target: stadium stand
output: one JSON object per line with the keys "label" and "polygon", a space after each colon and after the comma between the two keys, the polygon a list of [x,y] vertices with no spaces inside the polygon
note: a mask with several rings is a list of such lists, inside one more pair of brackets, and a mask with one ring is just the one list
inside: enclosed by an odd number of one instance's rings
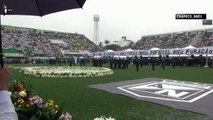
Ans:
{"label": "stadium stand", "polygon": [[[3,48],[5,49],[10,48],[14,48],[24,54],[28,56],[44,55],[45,56],[59,56],[64,54],[64,52],[72,53],[73,52],[77,52],[80,50],[88,50],[92,52],[103,51],[103,49],[97,46],[86,37],[84,35],[75,33],[65,33],[53,31],[41,30],[28,28],[24,28],[11,26],[2,26],[2,34]],[[168,33],[162,34],[150,35],[142,36],[142,38],[136,42],[132,49],[141,49],[145,50],[157,47],[161,49],[176,48],[182,48],[191,45],[195,47],[213,46],[213,29],[208,29],[204,30],[195,30],[179,32]]]}
{"label": "stadium stand", "polygon": [[91,51],[97,46],[92,42],[88,39],[88,38],[81,34],[73,33],[65,33],[53,31],[41,30],[28,28],[24,28],[11,26],[2,26],[2,35],[3,49],[12,48],[14,48],[26,55],[41,55],[41,54],[49,56],[56,56],[61,55],[64,53],[61,51],[77,52],[80,50],[87,50]]}
{"label": "stadium stand", "polygon": [[180,32],[171,33],[152,35],[144,36],[143,35],[141,39],[137,41],[134,47],[134,49],[150,49],[154,47],[157,47],[162,49],[175,48],[181,48],[191,45],[195,47],[200,47],[213,46],[213,29],[206,29],[205,31],[203,30],[196,30]]}

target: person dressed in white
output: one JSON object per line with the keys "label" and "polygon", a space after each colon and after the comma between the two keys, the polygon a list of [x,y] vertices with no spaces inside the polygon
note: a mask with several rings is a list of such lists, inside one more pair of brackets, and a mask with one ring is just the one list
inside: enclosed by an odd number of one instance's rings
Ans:
{"label": "person dressed in white", "polygon": [[8,87],[9,81],[10,79],[9,74],[5,66],[5,64],[2,69],[0,71],[0,120],[18,120],[18,118],[13,105],[11,99],[10,95],[8,91]]}

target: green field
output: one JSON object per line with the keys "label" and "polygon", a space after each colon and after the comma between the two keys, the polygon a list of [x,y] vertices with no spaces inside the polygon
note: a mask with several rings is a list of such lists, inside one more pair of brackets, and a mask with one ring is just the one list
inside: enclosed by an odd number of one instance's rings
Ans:
{"label": "green field", "polygon": [[[206,83],[213,83],[213,68],[183,67],[185,68],[176,67],[175,69],[168,67],[164,70],[157,66],[155,71],[151,71],[151,66],[145,66],[137,72],[135,66],[129,66],[129,68],[125,70],[119,69],[113,70],[115,74],[108,76],[92,78],[40,78],[32,76],[27,76],[25,79],[31,83],[35,89],[37,94],[43,98],[48,99],[50,98],[58,102],[62,102],[65,101],[65,106],[64,111],[70,112],[73,117],[73,120],[93,120],[93,118],[103,116],[109,117],[110,115],[118,120],[208,120],[213,119],[207,116],[203,115],[160,105],[144,101],[138,100],[128,97],[90,88],[87,87],[88,85],[111,82],[120,81],[139,79],[150,77],[164,78],[180,80],[188,81],[192,81]],[[12,80],[16,79],[25,75],[16,71],[18,70],[9,69],[11,76]]]}

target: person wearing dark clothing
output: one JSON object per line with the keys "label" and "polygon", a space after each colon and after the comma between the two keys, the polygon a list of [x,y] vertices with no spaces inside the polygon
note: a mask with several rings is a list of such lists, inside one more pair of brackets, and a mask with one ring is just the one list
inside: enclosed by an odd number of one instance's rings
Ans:
{"label": "person wearing dark clothing", "polygon": [[70,68],[71,67],[74,61],[75,60],[71,57],[70,56],[69,63]]}
{"label": "person wearing dark clothing", "polygon": [[141,69],[143,66],[143,58],[144,57],[140,56],[140,62],[139,60],[140,66]]}
{"label": "person wearing dark clothing", "polygon": [[110,58],[109,62],[110,64],[110,68],[113,69],[113,66],[114,62],[113,58]]}
{"label": "person wearing dark clothing", "polygon": [[114,62],[114,69],[118,68],[117,67],[118,61],[115,57]]}
{"label": "person wearing dark clothing", "polygon": [[139,61],[136,55],[134,58],[134,63],[136,66],[136,71],[139,71]]}
{"label": "person wearing dark clothing", "polygon": [[84,57],[80,57],[80,66],[85,66],[86,62],[86,58]]}
{"label": "person wearing dark clothing", "polygon": [[93,68],[94,66],[94,58],[92,58],[91,61]]}
{"label": "person wearing dark clothing", "polygon": [[193,66],[195,65],[195,59],[194,55],[191,55],[191,58],[190,65]]}
{"label": "person wearing dark clothing", "polygon": [[151,59],[152,69],[154,72],[155,68],[155,58],[153,57]]}
{"label": "person wearing dark clothing", "polygon": [[201,66],[202,68],[205,64],[205,59],[206,58],[202,57],[201,62]]}
{"label": "person wearing dark clothing", "polygon": [[63,62],[65,66],[66,64],[66,59],[64,57]]}
{"label": "person wearing dark clothing", "polygon": [[84,67],[86,64],[86,59],[85,56],[82,60],[82,63]]}
{"label": "person wearing dark clothing", "polygon": [[97,62],[96,58],[93,58],[92,61],[92,66],[95,67],[96,67]]}
{"label": "person wearing dark clothing", "polygon": [[119,58],[118,61],[118,69],[121,69],[121,58]]}
{"label": "person wearing dark clothing", "polygon": [[124,58],[121,60],[122,68],[123,69],[127,68],[126,67],[125,60]]}
{"label": "person wearing dark clothing", "polygon": [[199,64],[201,68],[204,64],[203,57],[202,55],[199,55],[199,59],[198,57],[199,61]]}
{"label": "person wearing dark clothing", "polygon": [[165,69],[165,58],[163,57],[161,61],[161,65],[163,70]]}
{"label": "person wearing dark clothing", "polygon": [[80,66],[82,66],[83,62],[83,58],[80,57]]}
{"label": "person wearing dark clothing", "polygon": [[130,58],[126,58],[125,61],[125,68],[128,68],[128,66],[130,63]]}
{"label": "person wearing dark clothing", "polygon": [[174,62],[176,62],[174,57],[173,59],[172,57],[172,61],[171,61],[173,69],[175,68],[176,63]]}
{"label": "person wearing dark clothing", "polygon": [[126,59],[125,62],[125,68],[128,68],[129,63],[130,63],[129,59]]}
{"label": "person wearing dark clothing", "polygon": [[103,59],[101,57],[98,61],[98,67],[102,67],[103,61]]}

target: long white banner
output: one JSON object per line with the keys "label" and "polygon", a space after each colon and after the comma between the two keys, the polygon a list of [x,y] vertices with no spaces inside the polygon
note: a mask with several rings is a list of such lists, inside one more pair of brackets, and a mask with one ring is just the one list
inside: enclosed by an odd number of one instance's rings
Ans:
{"label": "long white banner", "polygon": [[207,56],[205,55],[212,56],[213,54],[213,47],[206,47],[204,48],[197,48],[183,49],[185,48],[181,49],[168,49],[152,50],[138,50],[126,51],[122,51],[106,52],[95,52],[94,51],[93,56],[129,56],[127,57],[136,56],[151,56],[162,55],[166,56],[164,55],[177,56],[189,56],[194,55],[198,56],[200,55]]}

